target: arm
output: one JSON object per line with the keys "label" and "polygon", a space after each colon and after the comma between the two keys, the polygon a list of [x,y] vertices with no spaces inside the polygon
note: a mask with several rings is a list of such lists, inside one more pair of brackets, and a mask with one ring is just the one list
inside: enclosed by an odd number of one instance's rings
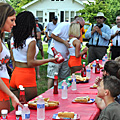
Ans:
{"label": "arm", "polygon": [[40,40],[41,38],[41,32],[37,32],[37,39]]}
{"label": "arm", "polygon": [[0,77],[0,89],[4,92],[11,98],[13,107],[16,109],[17,105],[20,105],[22,107],[21,103],[19,101],[15,95],[11,92],[1,79]]}
{"label": "arm", "polygon": [[56,61],[58,58],[45,59],[41,60],[35,60],[34,58],[36,51],[36,41],[31,41],[33,42],[30,42],[27,53],[27,61],[28,67],[33,67],[37,66],[50,62],[55,62],[56,64]]}
{"label": "arm", "polygon": [[57,36],[52,33],[51,36],[53,39],[64,44],[65,44],[65,46],[69,48],[70,47],[70,43],[69,45],[68,41],[66,41]]}
{"label": "arm", "polygon": [[114,33],[116,34],[111,35],[111,39],[112,39],[118,35],[119,31],[118,30]]}
{"label": "arm", "polygon": [[0,38],[0,53],[1,53],[3,49],[2,44],[2,40]]}
{"label": "arm", "polygon": [[48,36],[48,32],[45,32],[47,39],[48,40],[52,39]]}
{"label": "arm", "polygon": [[80,57],[81,56],[85,53],[87,52],[87,48],[85,48],[81,53],[80,51],[81,49],[80,48],[81,44],[79,40],[75,40],[73,41],[73,45],[75,48],[75,54],[76,58]]}
{"label": "arm", "polygon": [[85,37],[86,39],[90,39],[94,33],[95,32],[95,28],[94,26],[92,31],[91,28],[92,30],[92,24],[88,29],[86,33],[85,32]]}

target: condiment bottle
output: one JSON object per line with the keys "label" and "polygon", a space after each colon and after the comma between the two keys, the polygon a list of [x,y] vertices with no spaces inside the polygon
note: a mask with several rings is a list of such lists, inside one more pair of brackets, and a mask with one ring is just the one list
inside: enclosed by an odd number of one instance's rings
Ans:
{"label": "condiment bottle", "polygon": [[97,59],[95,69],[95,74],[99,74],[100,72],[100,70],[99,59]]}
{"label": "condiment bottle", "polygon": [[53,52],[55,58],[59,58],[55,61],[60,64],[61,63],[65,60],[64,59],[60,52],[56,52],[58,51],[52,46],[51,48]]}
{"label": "condiment bottle", "polygon": [[20,111],[16,111],[16,120],[22,120],[22,112]]}
{"label": "condiment bottle", "polygon": [[86,71],[85,62],[83,62],[83,67],[81,71],[81,75],[82,77],[86,77]]}
{"label": "condiment bottle", "polygon": [[[21,87],[20,86],[20,91],[19,100],[22,105],[26,104],[27,102],[25,96],[25,88]],[[22,111],[22,109],[18,104],[18,111]]]}
{"label": "condiment bottle", "polygon": [[58,94],[58,74],[59,73],[55,72],[54,77],[54,85],[53,94]]}
{"label": "condiment bottle", "polygon": [[7,113],[8,115],[8,110],[7,109],[3,109],[2,111],[1,109],[1,120],[8,120]]}

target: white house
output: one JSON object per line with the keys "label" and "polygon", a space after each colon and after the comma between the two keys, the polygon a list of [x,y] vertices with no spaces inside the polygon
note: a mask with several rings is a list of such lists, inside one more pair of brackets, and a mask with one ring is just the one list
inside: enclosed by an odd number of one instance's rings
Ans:
{"label": "white house", "polygon": [[6,1],[4,0],[0,0],[0,2],[5,2],[6,4]]}
{"label": "white house", "polygon": [[23,6],[22,8],[32,12],[34,15],[34,16],[39,18],[39,22],[45,25],[52,20],[53,16],[57,16],[58,18],[58,22],[65,22],[63,21],[68,20],[70,23],[74,18],[74,16],[78,15],[81,13],[77,13],[77,11],[84,8],[84,5],[82,1],[80,0],[33,0],[33,1]]}

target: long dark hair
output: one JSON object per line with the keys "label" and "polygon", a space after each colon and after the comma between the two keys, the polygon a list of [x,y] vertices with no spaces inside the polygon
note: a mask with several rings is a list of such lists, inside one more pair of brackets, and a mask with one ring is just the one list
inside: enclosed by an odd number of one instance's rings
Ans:
{"label": "long dark hair", "polygon": [[15,14],[16,13],[14,9],[7,3],[4,3],[0,2],[0,37],[2,40],[3,34],[4,33],[1,33],[2,28],[3,28],[8,17],[9,17]]}
{"label": "long dark hair", "polygon": [[34,35],[37,40],[36,29],[36,27],[35,18],[33,14],[31,13],[33,12],[25,11],[20,13],[16,16],[16,26],[13,27],[13,31],[14,43],[14,47],[17,48],[19,47],[21,49],[25,46],[25,42],[28,37],[32,36],[32,32],[34,28]]}

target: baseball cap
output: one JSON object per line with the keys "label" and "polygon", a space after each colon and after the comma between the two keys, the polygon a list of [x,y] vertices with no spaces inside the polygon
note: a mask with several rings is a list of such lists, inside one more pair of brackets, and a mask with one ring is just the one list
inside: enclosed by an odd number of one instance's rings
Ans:
{"label": "baseball cap", "polygon": [[53,18],[54,20],[58,20],[57,16],[54,16]]}
{"label": "baseball cap", "polygon": [[37,16],[36,18],[34,19],[38,21],[39,20]]}

